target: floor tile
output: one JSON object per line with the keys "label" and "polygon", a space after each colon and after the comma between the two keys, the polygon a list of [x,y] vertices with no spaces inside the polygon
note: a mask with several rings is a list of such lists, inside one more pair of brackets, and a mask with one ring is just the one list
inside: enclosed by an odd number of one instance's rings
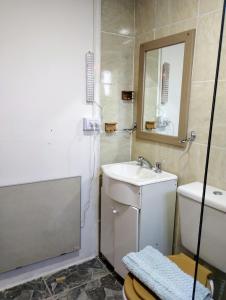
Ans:
{"label": "floor tile", "polygon": [[91,273],[91,279],[94,280],[107,275],[109,272],[105,265],[98,259],[96,258],[92,260],[79,265],[78,264],[78,269],[79,271],[83,271],[88,269]]}
{"label": "floor tile", "polygon": [[104,276],[109,273],[105,266],[101,263],[99,259],[96,258],[92,260],[79,265],[74,266],[70,267],[69,268],[56,273],[50,276],[45,278],[47,284],[52,293],[57,294],[79,286],[83,285],[92,280],[103,277]]}
{"label": "floor tile", "polygon": [[71,289],[66,289],[62,292],[58,294],[54,295],[56,296],[58,300],[72,300],[76,299],[81,300],[116,300],[121,300],[122,298],[122,287],[119,282],[115,279],[113,275],[109,274],[104,277],[89,282],[84,285]]}
{"label": "floor tile", "polygon": [[59,293],[65,290],[66,289],[67,290],[81,285],[90,281],[92,277],[92,273],[89,269],[85,270],[68,269],[57,273],[46,279],[47,284],[52,292],[55,294]]}
{"label": "floor tile", "polygon": [[116,279],[99,258],[95,258],[85,263],[67,268],[56,273],[15,287],[0,293],[0,300],[41,300],[45,299],[52,300],[75,300],[73,299],[82,300],[122,300],[122,286]]}
{"label": "floor tile", "polygon": [[105,288],[112,290],[120,291],[122,288],[121,284],[120,284],[112,274],[110,274],[100,279],[101,285],[102,286]]}
{"label": "floor tile", "polygon": [[33,300],[44,299],[49,298],[50,294],[46,288],[46,287],[43,280],[42,279],[38,279],[15,287],[4,291],[0,293],[0,300],[12,300],[10,299],[17,300]]}
{"label": "floor tile", "polygon": [[102,287],[97,287],[97,288],[86,291],[86,293],[88,297],[88,299],[97,300],[104,300],[106,295],[105,292],[104,288]]}

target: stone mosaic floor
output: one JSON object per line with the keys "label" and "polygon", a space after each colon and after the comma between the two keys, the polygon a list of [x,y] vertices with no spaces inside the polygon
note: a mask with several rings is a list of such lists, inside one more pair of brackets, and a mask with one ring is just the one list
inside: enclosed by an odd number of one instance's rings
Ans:
{"label": "stone mosaic floor", "polygon": [[0,300],[36,300],[40,299],[57,300],[72,300],[76,299],[81,300],[122,300],[122,286],[117,280],[113,273],[112,274],[98,258],[92,260],[79,265],[68,268],[51,275],[26,283],[4,291],[0,293]]}

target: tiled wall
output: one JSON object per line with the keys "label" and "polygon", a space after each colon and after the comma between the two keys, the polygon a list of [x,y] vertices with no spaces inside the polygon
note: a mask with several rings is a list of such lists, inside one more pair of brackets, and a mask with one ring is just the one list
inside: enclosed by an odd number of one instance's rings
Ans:
{"label": "tiled wall", "polygon": [[[135,91],[137,91],[138,73],[138,61],[139,43],[152,40],[189,29],[196,28],[196,36],[192,78],[189,117],[189,131],[195,130],[197,134],[197,139],[192,145],[188,153],[182,156],[182,149],[173,146],[137,139],[134,133],[132,148],[132,158],[142,155],[151,161],[162,161],[163,169],[178,175],[180,184],[197,180],[203,181],[206,152],[211,104],[213,95],[213,91],[220,26],[222,6],[222,0],[135,0],[135,24],[136,32],[135,55]],[[226,89],[226,42],[224,38],[224,44],[222,52],[222,59],[219,86],[217,96],[217,103],[211,157],[209,176],[208,183],[220,188],[226,189]]]}
{"label": "tiled wall", "polygon": [[122,130],[125,128],[131,128],[133,123],[133,103],[129,103],[121,101],[121,90],[133,90],[133,85],[134,79],[133,72],[135,32],[134,29],[134,0],[101,0],[102,7],[101,28],[102,34],[101,57],[101,104],[103,108],[102,113],[102,123],[109,122],[117,122],[118,131],[113,134],[106,134],[102,129],[101,138],[101,164],[116,162],[127,161],[131,159],[131,135]]}
{"label": "tiled wall", "polygon": [[[101,83],[101,103],[103,107],[102,116],[102,122],[118,122],[118,132],[112,135],[101,133],[101,164],[130,160],[131,144],[131,136],[127,133],[123,132],[123,128],[131,127],[133,122],[133,104],[122,102],[121,97],[121,90],[138,90],[138,65],[139,43],[148,41],[186,30],[196,28],[196,37],[192,79],[188,131],[195,130],[197,134],[197,139],[192,145],[188,153],[184,155],[182,149],[173,146],[137,139],[133,134],[132,151],[132,159],[136,159],[138,155],[142,155],[153,162],[161,160],[164,169],[178,175],[180,184],[197,180],[202,181],[204,172],[206,149],[215,72],[221,16],[222,0],[102,0],[102,22],[101,26],[102,34]],[[224,100],[226,95],[226,56],[225,52],[226,44],[224,40],[219,87],[217,97],[217,103],[214,127],[213,143],[209,176],[209,183],[220,188],[226,189],[226,159],[226,121],[224,121],[226,113],[226,104]],[[134,73],[133,77],[133,58],[135,54]],[[135,103],[134,120],[136,120],[136,101]]]}

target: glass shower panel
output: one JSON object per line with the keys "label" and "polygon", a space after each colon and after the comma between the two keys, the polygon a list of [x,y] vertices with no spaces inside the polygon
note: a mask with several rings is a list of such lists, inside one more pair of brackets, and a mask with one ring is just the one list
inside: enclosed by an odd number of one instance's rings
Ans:
{"label": "glass shower panel", "polygon": [[[222,32],[218,56],[219,60],[219,64],[216,68],[216,79],[212,83],[216,93],[213,97],[213,109],[214,113],[212,121],[212,135],[210,140],[209,138],[209,164],[206,165],[207,169],[205,196],[201,236],[201,242],[199,250],[199,262],[213,272],[211,276],[214,288],[213,299],[216,300],[226,300],[226,32],[224,19],[225,19],[226,0],[225,1],[223,6],[224,14],[223,12],[221,31]],[[207,150],[207,158],[208,156],[208,148]]]}

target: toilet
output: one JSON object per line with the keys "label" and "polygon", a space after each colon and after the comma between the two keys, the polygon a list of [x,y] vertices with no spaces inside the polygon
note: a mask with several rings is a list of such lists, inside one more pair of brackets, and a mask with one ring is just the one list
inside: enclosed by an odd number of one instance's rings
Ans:
{"label": "toilet", "polygon": [[[226,191],[221,190],[207,185],[206,191],[204,217],[202,231],[202,237],[200,253],[200,257],[209,264],[226,273],[226,258],[225,254],[226,248],[226,240],[225,236],[226,228]],[[203,184],[199,182],[195,182],[178,187],[178,191],[179,211],[180,221],[181,241],[183,246],[192,253],[195,254],[197,250],[198,233],[200,217],[201,205],[203,189]],[[128,274],[125,279],[123,291],[123,296],[125,300],[137,300],[141,299],[148,300],[157,299],[154,294],[135,278],[130,274]],[[194,275],[195,261],[189,257],[182,253],[170,256],[168,257],[174,262],[186,273],[192,276]],[[211,276],[211,271],[199,264],[197,279],[204,285],[211,288],[212,282],[207,280]]]}
{"label": "toilet", "polygon": [[[205,206],[202,230],[202,236],[200,252],[200,258],[209,264],[226,273],[226,258],[225,254],[226,250],[226,240],[225,236],[226,228],[226,191],[225,191],[207,185],[205,199]],[[192,253],[195,254],[197,250],[198,231],[199,227],[201,205],[203,189],[203,184],[199,182],[195,182],[178,187],[178,191],[179,211],[180,221],[181,241],[183,246]]]}

